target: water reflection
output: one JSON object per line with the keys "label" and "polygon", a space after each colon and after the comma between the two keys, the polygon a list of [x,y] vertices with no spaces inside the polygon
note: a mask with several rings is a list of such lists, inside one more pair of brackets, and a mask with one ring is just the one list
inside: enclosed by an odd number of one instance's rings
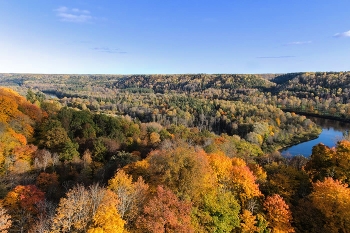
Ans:
{"label": "water reflection", "polygon": [[312,147],[320,143],[322,143],[330,147],[334,147],[338,141],[344,138],[344,136],[349,135],[350,123],[347,123],[333,120],[314,117],[307,117],[323,128],[322,131],[318,138],[305,142],[296,145],[285,149],[281,151],[281,155],[288,156],[302,155],[306,157],[310,156],[312,152]]}

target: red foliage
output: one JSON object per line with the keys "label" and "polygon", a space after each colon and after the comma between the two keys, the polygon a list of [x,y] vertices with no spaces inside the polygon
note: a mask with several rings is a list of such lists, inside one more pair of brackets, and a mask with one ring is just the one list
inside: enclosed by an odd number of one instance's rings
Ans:
{"label": "red foliage", "polygon": [[190,214],[192,206],[191,203],[179,200],[173,192],[158,185],[157,190],[157,195],[153,198],[145,205],[143,213],[138,220],[137,227],[143,230],[156,233],[174,232],[183,233],[195,232],[191,224],[191,219]]}
{"label": "red foliage", "polygon": [[25,185],[27,186],[17,185],[13,190],[8,193],[4,200],[4,206],[5,206],[9,209],[14,210],[19,209],[23,209],[30,212],[34,214],[38,214],[37,204],[41,202],[45,199],[45,194],[39,189],[34,185]]}

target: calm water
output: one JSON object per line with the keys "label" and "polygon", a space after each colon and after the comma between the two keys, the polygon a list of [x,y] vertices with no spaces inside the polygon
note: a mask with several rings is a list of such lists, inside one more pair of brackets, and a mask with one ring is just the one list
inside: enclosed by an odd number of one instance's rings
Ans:
{"label": "calm water", "polygon": [[343,138],[343,132],[350,130],[350,123],[345,123],[343,122],[326,119],[311,117],[307,117],[323,128],[322,131],[318,138],[305,142],[296,145],[285,149],[281,151],[281,155],[291,155],[293,156],[298,155],[302,155],[306,157],[310,156],[312,151],[312,147],[318,144],[318,143],[322,143],[330,147],[335,146],[337,142]]}

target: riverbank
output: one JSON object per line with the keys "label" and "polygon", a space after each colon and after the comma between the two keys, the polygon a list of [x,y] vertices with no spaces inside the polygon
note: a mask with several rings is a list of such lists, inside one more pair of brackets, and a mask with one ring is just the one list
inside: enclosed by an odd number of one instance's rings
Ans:
{"label": "riverbank", "polygon": [[350,130],[350,123],[336,120],[332,119],[318,117],[312,116],[306,116],[314,122],[320,127],[322,128],[322,132],[316,137],[312,139],[299,143],[295,143],[294,145],[285,147],[280,149],[279,152],[283,155],[291,155],[293,156],[298,155],[302,155],[308,158],[312,153],[312,149],[316,144],[322,143],[329,147],[334,147],[338,141],[343,139],[344,137],[343,133]]}
{"label": "riverbank", "polygon": [[302,136],[304,137],[298,137],[298,138],[291,141],[291,144],[285,145],[276,146],[275,151],[279,151],[281,153],[283,151],[285,151],[302,143],[308,142],[316,139],[319,138],[319,137],[322,132],[322,128],[320,126],[317,131],[311,134],[305,135]]}
{"label": "riverbank", "polygon": [[349,123],[350,123],[350,119],[348,119],[340,117],[328,115],[322,115],[315,113],[306,112],[294,110],[292,109],[288,109],[280,108],[282,111],[287,112],[294,112],[296,114],[301,115],[314,117],[326,119],[338,121]]}

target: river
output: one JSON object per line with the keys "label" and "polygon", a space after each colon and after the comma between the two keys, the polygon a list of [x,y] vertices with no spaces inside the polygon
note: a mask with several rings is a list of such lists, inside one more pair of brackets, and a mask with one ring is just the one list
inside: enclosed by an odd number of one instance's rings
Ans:
{"label": "river", "polygon": [[320,118],[314,117],[307,117],[318,125],[322,127],[322,131],[318,138],[289,147],[280,151],[283,156],[289,156],[302,155],[306,157],[310,156],[312,152],[312,147],[320,143],[322,143],[330,147],[334,147],[338,141],[342,139],[344,134],[343,133],[350,130],[350,123],[346,123],[334,120]]}

